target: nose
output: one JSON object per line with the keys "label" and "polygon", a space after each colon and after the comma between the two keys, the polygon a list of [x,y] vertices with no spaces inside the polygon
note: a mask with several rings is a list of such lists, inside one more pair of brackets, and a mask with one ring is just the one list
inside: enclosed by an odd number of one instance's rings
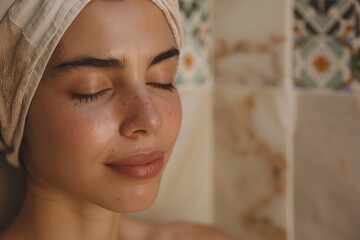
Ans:
{"label": "nose", "polygon": [[137,92],[128,97],[128,101],[126,105],[127,111],[126,109],[127,114],[120,125],[120,135],[127,137],[134,137],[142,135],[149,135],[154,133],[160,129],[163,123],[163,118],[156,105],[153,101],[151,97],[148,92]]}

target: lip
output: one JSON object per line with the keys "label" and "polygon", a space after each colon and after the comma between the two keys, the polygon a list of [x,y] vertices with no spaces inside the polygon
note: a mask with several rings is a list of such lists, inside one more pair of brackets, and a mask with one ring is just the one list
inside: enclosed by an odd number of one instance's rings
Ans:
{"label": "lip", "polygon": [[146,179],[154,177],[160,173],[163,167],[164,163],[164,151],[153,151],[149,153],[144,153],[138,154],[125,158],[110,163],[104,164],[108,167],[120,174],[124,176],[128,177],[132,179]]}

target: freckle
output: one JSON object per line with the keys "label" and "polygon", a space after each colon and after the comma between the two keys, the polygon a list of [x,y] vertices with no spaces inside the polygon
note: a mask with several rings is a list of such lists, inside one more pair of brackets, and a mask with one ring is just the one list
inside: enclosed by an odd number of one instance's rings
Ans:
{"label": "freckle", "polygon": [[68,104],[65,102],[63,102],[63,105],[66,107],[68,107]]}

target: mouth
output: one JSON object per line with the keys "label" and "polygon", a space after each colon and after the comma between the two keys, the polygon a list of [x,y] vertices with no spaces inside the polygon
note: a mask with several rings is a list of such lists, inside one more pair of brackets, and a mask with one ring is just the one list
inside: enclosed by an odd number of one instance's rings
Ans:
{"label": "mouth", "polygon": [[164,163],[164,151],[153,151],[153,152],[141,154],[137,154],[123,159],[106,164],[105,165],[117,173],[132,179],[138,179],[136,180],[146,179],[154,177],[160,173],[163,167]]}

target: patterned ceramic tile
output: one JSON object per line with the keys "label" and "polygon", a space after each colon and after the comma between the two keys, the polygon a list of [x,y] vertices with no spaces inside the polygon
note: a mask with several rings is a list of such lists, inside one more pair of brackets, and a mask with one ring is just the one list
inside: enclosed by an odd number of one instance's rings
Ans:
{"label": "patterned ceramic tile", "polygon": [[296,86],[304,88],[313,88],[343,90],[350,92],[360,92],[360,2],[357,0],[297,0],[295,5],[294,46],[294,79]]}
{"label": "patterned ceramic tile", "polygon": [[291,216],[287,210],[289,187],[288,183],[289,163],[289,141],[292,128],[289,124],[292,119],[287,104],[290,100],[280,91],[261,88],[254,88],[238,86],[219,86],[215,91],[215,163],[214,167],[215,173],[215,221],[218,226],[231,235],[232,239],[263,240],[281,240],[290,239],[288,224],[292,223]]}
{"label": "patterned ceramic tile", "polygon": [[183,86],[194,86],[207,84],[213,82],[212,65],[212,40],[211,25],[212,23],[211,18],[212,0],[180,0],[179,2],[182,15],[184,36],[184,42],[182,52],[180,58],[180,62],[179,73],[177,81],[178,85]]}
{"label": "patterned ceramic tile", "polygon": [[254,85],[277,86],[283,82],[284,74],[284,64],[286,25],[285,19],[286,17],[287,0],[268,1],[260,0],[243,1],[223,0],[215,0],[214,19],[215,63],[215,71],[216,81],[221,81],[227,83],[234,83],[244,85]]}
{"label": "patterned ceramic tile", "polygon": [[300,93],[298,100],[298,121],[295,139],[295,224],[296,240],[356,240],[360,239],[360,174],[360,150],[359,146],[360,140],[360,99],[352,95],[335,93],[325,94]]}

